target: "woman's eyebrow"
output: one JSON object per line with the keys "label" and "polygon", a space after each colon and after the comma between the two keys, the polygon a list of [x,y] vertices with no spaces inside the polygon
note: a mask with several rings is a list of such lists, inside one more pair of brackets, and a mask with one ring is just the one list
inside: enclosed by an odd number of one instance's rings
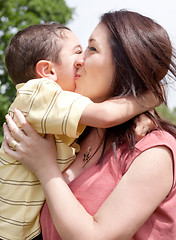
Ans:
{"label": "woman's eyebrow", "polygon": [[93,38],[92,38],[88,40],[90,41],[89,42],[97,41]]}

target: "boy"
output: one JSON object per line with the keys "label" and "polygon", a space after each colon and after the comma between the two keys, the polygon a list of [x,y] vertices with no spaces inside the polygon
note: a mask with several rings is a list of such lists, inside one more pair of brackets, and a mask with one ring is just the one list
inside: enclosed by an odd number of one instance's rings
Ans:
{"label": "boy", "polygon": [[[119,117],[118,104],[121,105],[118,99],[97,104],[92,102],[87,98],[73,92],[75,88],[75,82],[76,68],[73,67],[75,58],[82,50],[76,36],[67,28],[59,24],[54,23],[52,24],[42,24],[31,26],[17,33],[8,46],[6,53],[6,63],[9,74],[17,89],[17,96],[9,109],[9,114],[14,118],[14,109],[19,108],[24,114],[35,130],[44,136],[46,134],[54,134],[56,144],[58,165],[62,172],[71,164],[75,157],[75,153],[79,150],[79,146],[75,143],[75,139],[82,133],[86,125],[97,127],[110,127],[121,123],[142,112],[146,109],[138,104],[134,99],[126,100]],[[0,187],[0,238],[17,240],[28,239],[32,239],[40,233],[39,214],[44,200],[44,196],[41,189],[39,182],[32,173],[28,171],[17,161],[6,155],[1,148],[0,157],[0,174],[1,178]],[[16,142],[14,141],[10,143],[14,151]],[[117,115],[111,109],[115,107]],[[125,115],[128,109],[128,116]]]}

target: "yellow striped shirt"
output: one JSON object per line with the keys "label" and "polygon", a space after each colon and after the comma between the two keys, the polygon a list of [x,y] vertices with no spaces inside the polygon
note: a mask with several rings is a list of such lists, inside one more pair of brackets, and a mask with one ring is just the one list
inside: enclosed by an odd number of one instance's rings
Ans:
{"label": "yellow striped shirt", "polygon": [[[79,151],[79,147],[74,141],[82,132],[84,130],[85,126],[79,124],[79,121],[84,109],[91,101],[87,98],[75,93],[67,91],[63,91],[58,84],[53,81],[46,78],[44,78],[30,80],[27,83],[17,84],[17,95],[14,101],[9,108],[9,113],[18,124],[14,114],[14,109],[17,108],[21,110],[35,130],[42,135],[49,134],[54,134],[57,151],[57,159],[58,165],[61,171],[65,169],[71,164],[75,157],[75,153]],[[35,176],[16,160],[5,154],[2,148],[0,150],[0,239],[6,239],[15,240],[32,239],[40,233],[39,214],[45,198],[38,180]]]}

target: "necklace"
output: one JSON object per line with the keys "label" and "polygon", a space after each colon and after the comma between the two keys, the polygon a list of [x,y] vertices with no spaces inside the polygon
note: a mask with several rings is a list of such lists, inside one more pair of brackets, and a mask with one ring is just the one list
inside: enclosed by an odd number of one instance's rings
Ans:
{"label": "necklace", "polygon": [[84,164],[83,166],[84,168],[86,164],[89,163],[89,162],[92,158],[97,153],[100,148],[100,147],[102,144],[100,136],[101,136],[101,133],[97,132],[99,131],[95,131],[94,130],[93,135],[92,134],[90,139],[89,137],[89,142],[94,143],[90,146],[88,146],[87,150],[84,154],[83,152],[83,160]]}
{"label": "necklace", "polygon": [[84,166],[89,162],[92,156],[92,148],[89,146],[86,153],[83,154],[84,157],[83,158]]}

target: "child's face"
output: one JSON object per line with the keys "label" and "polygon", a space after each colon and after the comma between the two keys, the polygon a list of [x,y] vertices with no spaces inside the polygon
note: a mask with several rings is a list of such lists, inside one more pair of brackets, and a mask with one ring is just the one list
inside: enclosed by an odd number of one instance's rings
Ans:
{"label": "child's face", "polygon": [[57,82],[63,90],[71,91],[75,91],[75,80],[76,70],[77,70],[74,63],[75,63],[76,56],[82,52],[82,48],[80,42],[74,33],[68,30],[64,30],[65,34],[65,36],[64,38],[60,40],[62,45],[61,49],[59,53],[59,63],[54,63],[57,74]]}

